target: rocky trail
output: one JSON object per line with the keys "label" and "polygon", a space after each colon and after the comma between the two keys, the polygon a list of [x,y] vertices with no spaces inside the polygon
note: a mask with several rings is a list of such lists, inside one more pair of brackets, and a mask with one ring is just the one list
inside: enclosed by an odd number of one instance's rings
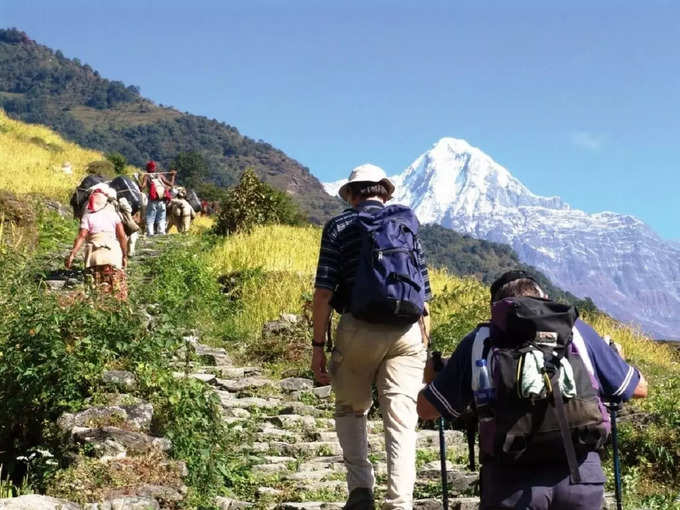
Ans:
{"label": "rocky trail", "polygon": [[[254,508],[303,510],[342,508],[347,494],[342,452],[334,430],[333,397],[330,386],[316,387],[311,379],[292,377],[276,378],[265,374],[260,368],[236,364],[226,350],[205,345],[196,336],[188,335],[184,340],[193,361],[181,353],[173,361],[178,369],[173,375],[178,378],[190,377],[208,385],[220,399],[223,419],[232,430],[250,430],[252,441],[233,445],[252,465],[252,476],[257,484],[253,500],[245,501],[225,497],[217,498],[217,506],[223,510]],[[23,496],[0,501],[0,509],[139,510],[179,507],[186,493],[182,480],[188,470],[183,462],[171,459],[172,442],[168,439],[151,435],[154,406],[131,395],[137,384],[135,376],[130,372],[108,371],[101,375],[101,381],[108,389],[107,402],[99,402],[77,413],[63,415],[57,423],[73,442],[82,446],[109,471],[123,475],[139,464],[152,463],[154,483],[130,483],[122,490],[109,492],[103,502],[82,505],[38,495]],[[441,507],[439,439],[437,430],[418,430],[418,471],[415,508],[436,510]],[[463,432],[446,430],[446,439],[449,459],[448,474],[451,509],[478,509],[478,499],[471,496],[479,475],[466,470],[467,446]],[[370,458],[377,477],[376,500],[381,501],[386,474],[384,435],[378,410],[369,417]],[[158,255],[168,243],[182,242],[177,236],[140,240],[137,256],[130,261],[129,274],[130,285],[144,277],[143,265],[145,261]],[[82,284],[75,272],[54,272],[46,284],[59,293]],[[285,327],[286,321],[296,321],[295,316],[284,316],[274,326]]]}

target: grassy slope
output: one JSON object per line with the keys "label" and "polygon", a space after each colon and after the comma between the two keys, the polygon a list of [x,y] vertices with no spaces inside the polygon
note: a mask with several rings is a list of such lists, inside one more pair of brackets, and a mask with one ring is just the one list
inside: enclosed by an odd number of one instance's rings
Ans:
{"label": "grassy slope", "polygon": [[[98,152],[81,148],[75,144],[66,141],[51,130],[41,126],[28,124],[12,120],[0,109],[0,151],[3,155],[0,159],[0,189],[8,190],[17,193],[37,193],[66,202],[75,187],[85,175],[85,168],[88,163],[103,159],[103,155]],[[61,172],[63,162],[70,162],[73,169],[73,175],[66,175]]]}

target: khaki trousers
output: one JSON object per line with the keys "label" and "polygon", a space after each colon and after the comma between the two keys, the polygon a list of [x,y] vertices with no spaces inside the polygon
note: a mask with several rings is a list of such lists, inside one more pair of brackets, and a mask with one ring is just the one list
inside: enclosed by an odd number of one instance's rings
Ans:
{"label": "khaki trousers", "polygon": [[336,345],[328,365],[336,398],[336,429],[347,470],[348,491],[361,487],[373,489],[375,480],[372,466],[368,459],[366,415],[372,404],[372,384],[376,383],[384,428],[388,476],[384,509],[411,509],[416,472],[415,466],[417,413],[416,408],[417,395],[422,386],[423,374],[426,358],[426,350],[418,323],[405,327],[369,323],[356,319],[349,314],[343,314],[340,320],[336,335]]}

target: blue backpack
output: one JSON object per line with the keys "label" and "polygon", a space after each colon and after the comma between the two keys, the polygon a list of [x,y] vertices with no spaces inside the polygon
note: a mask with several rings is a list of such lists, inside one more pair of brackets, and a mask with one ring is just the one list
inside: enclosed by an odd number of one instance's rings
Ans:
{"label": "blue backpack", "polygon": [[401,325],[416,323],[424,313],[425,293],[425,284],[416,250],[419,223],[413,211],[406,206],[394,205],[383,208],[376,212],[360,212],[357,219],[361,238],[360,254],[356,276],[351,295],[349,310],[354,317],[368,322]]}

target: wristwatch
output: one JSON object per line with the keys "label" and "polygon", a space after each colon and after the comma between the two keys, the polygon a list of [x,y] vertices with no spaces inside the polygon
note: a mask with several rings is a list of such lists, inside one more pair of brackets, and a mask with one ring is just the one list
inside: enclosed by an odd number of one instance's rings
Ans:
{"label": "wristwatch", "polygon": [[322,348],[325,346],[325,342],[324,341],[318,342],[313,340],[312,342],[312,346],[314,347],[318,347]]}

